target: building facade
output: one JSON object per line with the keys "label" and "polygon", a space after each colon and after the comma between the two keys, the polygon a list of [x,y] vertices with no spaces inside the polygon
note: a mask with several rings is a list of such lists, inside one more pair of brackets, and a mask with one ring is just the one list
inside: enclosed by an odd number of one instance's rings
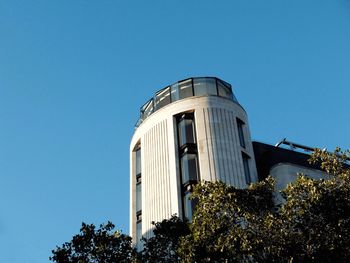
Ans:
{"label": "building facade", "polygon": [[253,146],[259,180],[263,180],[270,175],[275,179],[275,187],[276,191],[275,200],[277,202],[282,202],[283,199],[279,191],[285,188],[290,183],[295,181],[300,174],[302,174],[313,179],[329,179],[329,175],[320,169],[319,165],[311,164],[309,162],[310,154],[314,149],[310,147],[291,142],[290,142],[285,139],[274,146],[259,142],[253,142]]}
{"label": "building facade", "polygon": [[156,92],[154,96],[141,107],[140,114],[130,146],[130,233],[136,246],[140,249],[142,237],[151,238],[153,227],[152,222],[159,222],[170,217],[175,214],[181,218],[191,220],[194,205],[189,198],[193,186],[199,181],[221,181],[238,188],[245,188],[251,183],[266,178],[269,174],[276,179],[276,202],[283,201],[278,191],[297,178],[298,174],[302,173],[314,179],[328,179],[327,174],[321,171],[319,167],[308,163],[309,155],[313,148],[289,142],[284,140],[274,146],[258,142],[252,142],[249,129],[247,114],[234,95],[230,84],[217,78],[209,77],[183,79]]}
{"label": "building facade", "polygon": [[141,107],[139,120],[131,141],[130,152],[130,233],[136,243],[143,237],[148,238],[152,235],[152,221],[157,222],[176,214],[181,218],[187,218],[191,221],[193,205],[189,197],[193,185],[200,180],[211,181],[219,180],[242,189],[258,179],[252,142],[250,136],[247,114],[235,97],[232,91],[231,85],[217,78],[207,77],[201,78],[190,78],[177,82],[158,91],[153,98]]}

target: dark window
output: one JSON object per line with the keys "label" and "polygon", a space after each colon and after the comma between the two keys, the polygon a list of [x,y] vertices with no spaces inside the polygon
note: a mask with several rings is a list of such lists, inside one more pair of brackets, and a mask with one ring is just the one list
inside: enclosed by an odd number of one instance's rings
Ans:
{"label": "dark window", "polygon": [[226,84],[221,81],[222,80],[217,80],[217,81],[219,96],[227,98],[232,99],[232,94],[231,90],[228,85],[230,84]]}
{"label": "dark window", "polygon": [[188,198],[191,192],[192,186],[198,182],[199,178],[198,156],[197,153],[196,136],[194,114],[192,113],[186,113],[181,115],[177,116],[178,143],[178,154],[180,165],[180,177],[181,185],[182,201],[183,217],[191,221],[194,202]]}
{"label": "dark window", "polygon": [[181,157],[181,168],[182,180],[182,184],[184,185],[192,181],[194,181],[194,182],[198,180],[197,158],[197,156],[196,154],[186,153]]}
{"label": "dark window", "polygon": [[239,139],[241,147],[245,148],[245,144],[244,131],[243,129],[245,124],[244,123],[244,122],[237,118],[237,124]]}
{"label": "dark window", "polygon": [[141,221],[142,219],[142,214],[140,210],[138,213],[137,211],[136,219],[137,217],[137,222]]}
{"label": "dark window", "polygon": [[142,237],[142,228],[141,224],[142,216],[142,194],[141,185],[142,187],[141,180],[142,179],[141,174],[142,170],[141,169],[142,165],[141,164],[141,149],[140,144],[136,147],[135,154],[135,166],[136,186],[135,196],[136,218],[136,241],[137,249],[140,250],[141,248],[141,243],[140,241]]}
{"label": "dark window", "polygon": [[208,95],[217,95],[216,83],[215,79],[209,78],[196,78],[193,80],[194,90],[195,96]]}
{"label": "dark window", "polygon": [[137,183],[136,186],[136,212],[141,211],[142,207],[142,202],[141,187],[141,183]]}
{"label": "dark window", "polygon": [[243,153],[242,152],[243,165],[244,169],[244,173],[247,185],[251,183],[251,179],[249,165],[249,161],[250,157]]}
{"label": "dark window", "polygon": [[139,149],[141,148],[137,149],[135,153],[136,157],[135,162],[135,167],[136,171],[135,169],[136,176],[139,176],[141,173],[141,149]]}
{"label": "dark window", "polygon": [[179,123],[178,124],[179,142],[179,146],[181,147],[186,144],[193,144],[195,143],[194,126],[193,116],[184,116],[185,117],[181,118]]}
{"label": "dark window", "polygon": [[136,182],[136,212],[137,212],[141,211],[142,207],[141,187],[141,149],[139,145],[137,149],[135,152],[135,164]]}
{"label": "dark window", "polygon": [[186,80],[179,83],[178,85],[179,99],[181,99],[193,96],[192,81],[192,79],[188,79],[190,80]]}

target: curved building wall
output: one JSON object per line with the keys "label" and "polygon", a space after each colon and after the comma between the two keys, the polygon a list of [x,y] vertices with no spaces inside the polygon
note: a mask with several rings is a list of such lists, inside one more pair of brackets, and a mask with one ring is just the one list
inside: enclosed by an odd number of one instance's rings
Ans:
{"label": "curved building wall", "polygon": [[[194,96],[171,103],[147,117],[135,131],[130,146],[130,169],[131,173],[130,192],[130,232],[134,240],[137,236],[136,185],[135,166],[136,158],[135,149],[140,145],[141,153],[141,172],[142,220],[138,220],[142,226],[142,235],[147,238],[151,237],[152,221],[157,222],[176,214],[183,218],[181,180],[178,147],[177,123],[176,116],[182,113],[193,113],[195,125],[195,133],[197,145],[199,179],[209,181],[219,180],[240,188],[246,187],[248,183],[257,181],[257,174],[246,112],[237,102],[217,96]],[[248,168],[249,172],[249,179],[245,176]],[[243,134],[244,139],[243,148],[241,140]]]}

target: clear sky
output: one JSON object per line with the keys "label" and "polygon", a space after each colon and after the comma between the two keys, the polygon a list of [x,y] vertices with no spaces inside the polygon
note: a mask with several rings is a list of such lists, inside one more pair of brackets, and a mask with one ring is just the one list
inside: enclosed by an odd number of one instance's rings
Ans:
{"label": "clear sky", "polygon": [[156,91],[171,83],[192,76],[216,76],[232,84],[236,96],[248,113],[253,139],[273,144],[284,137],[298,143],[332,149],[336,146],[350,148],[349,98],[350,94],[350,0],[229,0],[225,1],[183,0],[179,1],[59,0],[0,0],[0,262],[23,263],[36,263],[47,262],[53,248],[68,240],[79,231],[82,221],[99,224],[111,219],[124,233],[128,233],[129,207],[129,144],[140,107]]}

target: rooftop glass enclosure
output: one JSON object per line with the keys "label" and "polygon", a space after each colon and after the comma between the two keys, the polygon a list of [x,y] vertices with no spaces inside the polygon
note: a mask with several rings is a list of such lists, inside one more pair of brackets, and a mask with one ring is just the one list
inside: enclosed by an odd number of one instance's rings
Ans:
{"label": "rooftop glass enclosure", "polygon": [[190,97],[197,96],[206,96],[210,95],[218,96],[232,100],[236,102],[238,101],[233,94],[232,89],[230,84],[224,81],[217,78],[211,77],[199,77],[197,78],[191,78],[187,79],[177,82],[158,91],[153,97],[141,107],[140,112],[140,117],[135,126],[136,128],[149,116],[156,111],[169,104],[175,101]]}

